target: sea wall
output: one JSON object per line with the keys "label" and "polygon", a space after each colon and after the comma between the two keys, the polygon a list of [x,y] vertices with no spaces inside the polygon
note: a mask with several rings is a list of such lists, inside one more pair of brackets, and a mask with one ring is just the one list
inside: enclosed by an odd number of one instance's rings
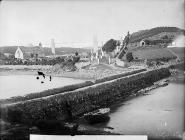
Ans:
{"label": "sea wall", "polygon": [[153,82],[157,81],[163,78],[170,76],[169,68],[160,68],[158,69],[145,71],[138,73],[119,78],[104,82],[85,87],[70,91],[49,96],[16,103],[7,104],[5,105],[1,105],[1,118],[10,122],[31,123],[40,120],[46,120],[51,119],[64,120],[68,119],[72,115],[74,117],[79,116],[86,112],[91,111],[97,108],[108,106],[115,103],[117,100],[122,99],[128,96],[132,93],[153,84]]}

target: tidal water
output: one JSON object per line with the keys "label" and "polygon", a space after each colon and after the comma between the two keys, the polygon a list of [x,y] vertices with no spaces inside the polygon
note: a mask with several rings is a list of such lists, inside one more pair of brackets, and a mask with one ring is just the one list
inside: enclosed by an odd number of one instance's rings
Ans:
{"label": "tidal water", "polygon": [[[61,87],[68,85],[79,83],[84,81],[84,80],[68,78],[60,77],[52,77],[51,82],[48,75],[45,79],[41,76],[39,76],[39,79],[36,79],[37,76],[35,75],[6,75],[4,76],[0,76],[0,99],[4,99],[15,96],[22,96],[30,93],[39,92],[45,90],[54,88]],[[44,83],[41,83],[42,82]]]}
{"label": "tidal water", "polygon": [[125,101],[119,104],[115,105],[111,107],[110,120],[106,123],[102,123],[94,125],[94,127],[98,127],[100,128],[105,127],[114,128],[110,131],[118,133],[129,135],[146,135],[150,137],[161,138],[174,137],[178,138],[182,137],[184,129],[184,84],[180,82],[173,82],[167,86],[156,89],[149,92],[149,95],[139,96],[135,98]]}

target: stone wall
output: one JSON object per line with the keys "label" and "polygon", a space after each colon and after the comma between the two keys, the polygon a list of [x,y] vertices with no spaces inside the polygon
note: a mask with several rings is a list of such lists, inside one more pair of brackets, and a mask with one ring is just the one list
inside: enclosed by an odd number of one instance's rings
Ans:
{"label": "stone wall", "polygon": [[169,68],[159,68],[161,69],[149,70],[119,78],[90,86],[77,89],[73,91],[69,91],[62,93],[45,97],[34,99],[28,101],[24,101],[16,103],[1,105],[1,118],[7,120],[11,122],[30,123],[40,120],[55,119],[60,120],[64,120],[68,119],[70,114],[74,117],[79,116],[87,112],[101,107],[105,107],[115,103],[118,99],[123,98],[122,99],[130,95],[131,93],[141,89],[150,85],[154,82],[163,78],[170,76]]}

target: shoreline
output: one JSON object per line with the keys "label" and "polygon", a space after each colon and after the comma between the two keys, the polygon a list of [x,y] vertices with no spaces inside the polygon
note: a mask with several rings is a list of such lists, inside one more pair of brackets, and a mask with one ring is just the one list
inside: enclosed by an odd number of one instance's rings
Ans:
{"label": "shoreline", "polygon": [[[88,74],[86,74],[82,72],[77,71],[71,72],[65,72],[58,74],[52,73],[54,74],[47,73],[47,71],[43,70],[42,70],[45,74],[46,76],[50,76],[50,75],[54,77],[58,77],[69,78],[75,79],[90,80],[95,80],[93,76]],[[37,71],[39,70],[33,70],[29,69],[31,70],[18,69],[14,69],[8,70],[0,68],[0,76],[18,75],[31,75],[38,76]]]}
{"label": "shoreline", "polygon": [[[99,68],[95,69],[82,69],[74,71],[63,71],[60,69],[58,69],[58,71],[53,70],[54,66],[50,66],[46,65],[45,66],[41,65],[5,65],[1,65],[0,68],[0,76],[7,75],[37,75],[37,71],[41,71],[47,76],[51,76],[69,78],[80,79],[84,80],[88,80],[92,81],[103,78],[108,76],[115,75],[123,73],[126,73],[134,70],[134,68],[114,68],[108,69],[102,68],[104,69]],[[137,68],[135,69],[140,69],[141,68]]]}
{"label": "shoreline", "polygon": [[[82,77],[81,77],[77,75],[75,75],[79,73],[70,72],[72,73],[66,72],[66,73],[60,74],[46,74],[44,75],[49,76],[51,75],[53,77],[59,77],[68,78],[75,79],[88,80],[92,81],[95,79],[86,76]],[[6,72],[0,72],[0,76],[4,76],[19,75],[29,75],[38,76],[37,71],[31,72],[29,70],[29,72],[17,70],[16,71]]]}

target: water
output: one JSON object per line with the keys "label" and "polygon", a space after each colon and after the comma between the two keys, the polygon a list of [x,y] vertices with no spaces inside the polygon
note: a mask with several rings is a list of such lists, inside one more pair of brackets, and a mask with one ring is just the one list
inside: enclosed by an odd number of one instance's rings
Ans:
{"label": "water", "polygon": [[95,127],[111,127],[115,128],[111,131],[118,133],[129,135],[147,135],[151,137],[178,137],[182,136],[184,128],[184,87],[183,83],[170,83],[168,86],[159,88],[152,91],[150,91],[150,95],[136,97],[136,98],[129,100],[111,107],[110,119],[109,122],[95,125]]}
{"label": "water", "polygon": [[[62,87],[68,85],[79,83],[84,81],[84,80],[68,78],[58,77],[52,77],[52,79],[50,82],[49,77],[50,76],[46,76],[45,80],[41,75],[37,81],[36,77],[38,76],[34,75],[7,75],[5,76],[0,76],[0,99],[3,99],[8,98],[14,96],[20,96],[25,95],[29,93],[32,93],[41,91],[58,87]],[[41,83],[42,80],[45,83]]]}

